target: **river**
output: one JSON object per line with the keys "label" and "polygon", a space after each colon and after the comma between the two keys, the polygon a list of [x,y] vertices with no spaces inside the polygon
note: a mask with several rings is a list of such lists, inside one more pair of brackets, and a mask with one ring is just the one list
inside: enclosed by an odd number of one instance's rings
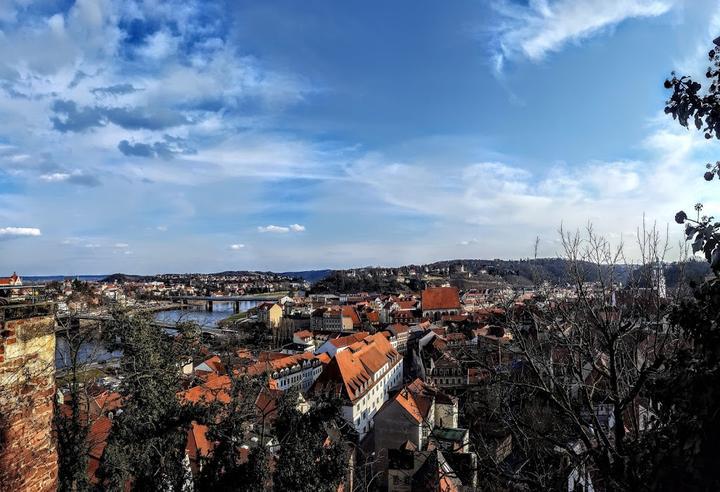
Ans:
{"label": "river", "polygon": [[[233,303],[225,302],[214,302],[214,309],[212,313],[203,310],[181,309],[157,312],[154,316],[156,320],[164,322],[193,321],[204,327],[217,327],[218,322],[229,317],[233,314]],[[79,356],[80,362],[84,364],[101,362],[116,359],[122,355],[120,352],[111,353],[105,350],[101,343],[91,340],[81,346]],[[56,368],[61,369],[68,365],[67,354],[68,354],[67,341],[64,337],[58,335],[56,353]],[[240,310],[245,311],[258,305],[262,301],[240,301]]]}
{"label": "river", "polygon": [[[161,311],[155,314],[155,319],[162,322],[170,322],[175,323],[179,321],[190,321],[195,322],[204,327],[217,327],[218,322],[233,315],[233,302],[221,302],[215,301],[213,304],[213,311],[209,312],[204,310],[186,309],[181,309],[165,311]],[[260,304],[260,301],[240,301],[240,312],[246,311]]]}

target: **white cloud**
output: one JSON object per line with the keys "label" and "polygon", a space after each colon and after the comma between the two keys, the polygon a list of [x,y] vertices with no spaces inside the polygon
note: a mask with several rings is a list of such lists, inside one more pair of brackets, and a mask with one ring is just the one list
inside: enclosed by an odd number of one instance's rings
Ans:
{"label": "white cloud", "polygon": [[244,244],[232,244],[230,247],[231,250],[233,250],[237,251],[242,249],[246,247],[245,246]]}
{"label": "white cloud", "polygon": [[[705,162],[717,160],[720,142],[705,140],[700,132],[689,132],[664,115],[662,119],[652,121],[648,135],[640,146],[641,159],[547,165],[540,167],[494,162],[467,163],[443,161],[443,180],[437,180],[437,163],[426,157],[421,162],[398,163],[387,160],[381,155],[368,156],[351,164],[347,169],[353,182],[349,187],[370,191],[372,195],[358,199],[365,204],[382,200],[400,213],[416,214],[427,218],[432,227],[448,237],[462,235],[467,238],[454,245],[466,247],[477,243],[466,236],[482,233],[482,254],[494,257],[522,257],[532,252],[533,239],[537,236],[543,237],[540,254],[551,255],[559,253],[550,239],[557,237],[557,229],[562,223],[570,230],[592,222],[598,232],[609,237],[624,238],[631,256],[638,254],[632,239],[645,214],[651,224],[655,219],[662,227],[669,223],[670,245],[675,246],[683,231],[673,226],[674,213],[681,209],[691,210],[694,203],[703,201],[707,210],[720,210],[720,202],[714,194],[717,182],[705,183],[702,179]],[[458,254],[450,250],[444,250],[444,255]]]}
{"label": "white cloud", "polygon": [[127,243],[116,243],[112,246],[115,248],[120,249],[125,249],[129,247],[129,244]]}
{"label": "white cloud", "polygon": [[156,231],[157,230],[161,232],[166,232],[168,229],[168,227],[164,225],[160,225],[156,227]]}
{"label": "white cloud", "polygon": [[305,231],[305,226],[298,224],[292,224],[288,226],[267,225],[269,226],[260,226],[257,228],[259,232],[264,233],[276,233],[283,234],[291,232],[301,232]]}
{"label": "white cloud", "polygon": [[50,173],[39,175],[39,179],[45,182],[60,182],[67,181],[70,177],[70,173],[61,173]]}
{"label": "white cloud", "polygon": [[666,13],[673,7],[677,0],[531,0],[527,6],[522,6],[503,0],[493,3],[500,16],[500,21],[496,31],[499,52],[494,55],[493,64],[496,70],[502,70],[504,58],[522,56],[534,61],[542,60],[548,53],[559,51],[569,42],[579,42],[630,18],[656,17]]}
{"label": "white cloud", "polygon": [[36,228],[24,227],[2,227],[0,230],[0,237],[27,237],[29,236],[34,237],[42,235],[40,229]]}

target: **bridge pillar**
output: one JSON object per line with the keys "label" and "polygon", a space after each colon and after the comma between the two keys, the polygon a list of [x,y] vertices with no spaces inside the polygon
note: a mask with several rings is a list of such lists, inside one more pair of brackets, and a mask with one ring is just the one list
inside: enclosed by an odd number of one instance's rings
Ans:
{"label": "bridge pillar", "polygon": [[207,301],[207,310],[208,312],[212,312],[213,310],[213,302],[214,301],[211,300]]}
{"label": "bridge pillar", "polygon": [[240,312],[240,302],[238,301],[234,301],[233,306],[233,310],[234,314],[239,314]]}

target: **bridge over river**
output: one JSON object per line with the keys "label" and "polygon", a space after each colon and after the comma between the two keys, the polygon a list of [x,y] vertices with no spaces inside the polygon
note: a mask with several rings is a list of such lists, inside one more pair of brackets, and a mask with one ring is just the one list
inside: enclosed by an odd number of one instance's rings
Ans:
{"label": "bridge over river", "polygon": [[[69,327],[71,330],[78,329],[83,322],[88,323],[102,323],[112,321],[112,316],[107,314],[99,314],[85,313],[87,314],[67,315],[58,315],[57,320],[75,324]],[[199,325],[200,329],[202,333],[206,333],[216,337],[226,337],[237,333],[238,331]],[[177,330],[177,323],[165,321],[153,320],[152,325],[165,329],[172,330]],[[61,335],[68,327],[56,323],[55,330],[56,335]]]}
{"label": "bridge over river", "polygon": [[206,311],[213,312],[213,303],[220,302],[233,304],[233,312],[237,315],[240,311],[240,303],[248,301],[263,302],[277,302],[284,294],[269,294],[265,295],[249,295],[227,296],[171,296],[161,298],[168,299],[186,305],[200,302],[204,303]]}

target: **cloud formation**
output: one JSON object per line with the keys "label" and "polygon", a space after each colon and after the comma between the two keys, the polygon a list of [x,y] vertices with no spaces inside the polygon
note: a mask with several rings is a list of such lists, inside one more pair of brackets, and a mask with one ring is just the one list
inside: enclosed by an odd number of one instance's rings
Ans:
{"label": "cloud formation", "polygon": [[306,230],[305,226],[298,224],[292,224],[288,226],[279,226],[275,225],[261,226],[258,227],[258,232],[265,233],[274,233],[283,234],[291,232],[297,233],[299,232],[303,232]]}
{"label": "cloud formation", "polygon": [[548,53],[559,51],[569,43],[581,41],[610,28],[628,19],[659,16],[665,14],[676,4],[678,0],[531,0],[526,7],[506,0],[494,1],[493,6],[500,16],[500,21],[495,30],[497,49],[493,63],[496,71],[502,71],[505,59],[523,57],[535,61],[539,61],[546,57]]}
{"label": "cloud formation", "polygon": [[42,235],[40,229],[36,228],[28,227],[0,227],[0,237],[36,237]]}

